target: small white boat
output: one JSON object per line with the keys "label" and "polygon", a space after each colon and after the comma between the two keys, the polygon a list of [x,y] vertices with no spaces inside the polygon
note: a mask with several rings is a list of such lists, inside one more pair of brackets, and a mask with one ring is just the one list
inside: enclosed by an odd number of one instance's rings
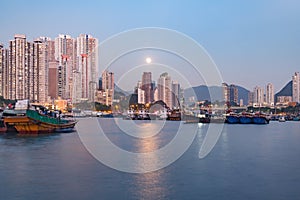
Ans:
{"label": "small white boat", "polygon": [[167,110],[165,109],[161,111],[160,110],[159,117],[158,119],[162,120],[166,120],[168,117]]}
{"label": "small white boat", "polygon": [[284,116],[282,116],[277,120],[280,122],[285,122],[286,121]]}

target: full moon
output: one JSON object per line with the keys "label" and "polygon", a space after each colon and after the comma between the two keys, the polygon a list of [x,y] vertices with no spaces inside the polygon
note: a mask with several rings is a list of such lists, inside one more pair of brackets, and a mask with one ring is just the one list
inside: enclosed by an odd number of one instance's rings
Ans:
{"label": "full moon", "polygon": [[153,60],[149,57],[146,58],[146,63],[150,64],[152,61]]}

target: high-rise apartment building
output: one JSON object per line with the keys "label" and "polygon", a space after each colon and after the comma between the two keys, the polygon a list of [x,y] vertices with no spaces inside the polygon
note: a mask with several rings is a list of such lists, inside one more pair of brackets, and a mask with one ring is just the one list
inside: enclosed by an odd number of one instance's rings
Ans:
{"label": "high-rise apartment building", "polygon": [[227,83],[222,83],[223,96],[223,100],[226,102],[229,102],[230,96],[230,94],[228,88],[229,87]]}
{"label": "high-rise apartment building", "polygon": [[235,85],[231,84],[229,87],[230,95],[230,102],[234,104],[238,104],[238,89]]}
{"label": "high-rise apartment building", "polygon": [[169,73],[165,73],[161,74],[158,80],[157,88],[158,90],[158,100],[161,100],[165,102],[169,108],[173,108],[172,99],[171,77],[167,74]]}
{"label": "high-rise apartment building", "polygon": [[234,85],[233,84],[229,85],[226,83],[222,83],[223,97],[223,98],[225,102],[229,102],[231,104],[238,104],[238,88]]}
{"label": "high-rise apartment building", "polygon": [[264,102],[264,94],[263,89],[258,86],[256,86],[253,91],[253,105],[256,106],[262,106]]}
{"label": "high-rise apartment building", "polygon": [[4,46],[0,43],[0,96],[3,96],[3,59],[4,61],[3,57],[5,50]]}
{"label": "high-rise apartment building", "polygon": [[142,81],[138,81],[136,86],[134,90],[135,94],[137,94],[137,103],[140,104],[145,104],[145,92],[142,88],[143,84],[142,86]]}
{"label": "high-rise apartment building", "polygon": [[97,91],[96,92],[96,101],[102,104],[104,104],[110,106],[112,105],[114,97],[114,73],[113,73],[106,70],[102,72],[101,85],[103,86]]}
{"label": "high-rise apartment building", "polygon": [[0,96],[6,96],[8,87],[7,76],[8,78],[8,50],[4,48],[4,45],[0,44]]}
{"label": "high-rise apartment building", "polygon": [[292,77],[292,98],[293,102],[298,102],[299,104],[300,100],[300,74],[299,72],[295,72],[295,73]]}
{"label": "high-rise apartment building", "polygon": [[152,73],[150,72],[143,72],[142,79],[142,84],[141,89],[144,90],[145,94],[145,103],[150,103],[154,100],[154,96],[152,84]]}
{"label": "high-rise apartment building", "polygon": [[114,90],[114,73],[112,72],[110,72],[106,70],[102,73],[102,89],[106,90],[110,89],[108,90]]}
{"label": "high-rise apartment building", "polygon": [[154,101],[158,101],[159,100],[158,95],[158,88],[157,87],[155,88],[153,94],[154,92]]}
{"label": "high-rise apartment building", "polygon": [[14,99],[18,100],[27,99],[33,102],[45,103],[48,99],[48,59],[47,44],[46,39],[38,39],[33,42],[26,42],[26,35],[16,34],[14,40],[9,41],[9,49],[8,53],[5,53],[5,63],[2,69],[3,73],[2,74],[3,90],[2,90],[4,98],[10,99]]}
{"label": "high-rise apartment building", "polygon": [[145,104],[146,103],[145,100],[145,95],[146,97],[145,92],[143,89],[139,88],[137,88],[138,103],[139,104]]}
{"label": "high-rise apartment building", "polygon": [[61,34],[56,38],[55,39],[55,59],[59,62],[58,71],[58,97],[65,99],[68,99],[72,97],[73,87],[73,70],[76,69],[76,40],[69,35],[65,35]]}
{"label": "high-rise apartment building", "polygon": [[58,76],[59,76],[58,72],[58,68],[59,64],[58,61],[51,61],[50,63],[49,61],[48,76],[48,94],[51,100],[52,99],[57,99],[58,97]]}
{"label": "high-rise apartment building", "polygon": [[58,78],[59,74],[58,73],[59,61],[55,59],[55,41],[50,39],[51,38],[44,37],[40,37],[40,39],[46,43],[46,59],[48,62],[48,95],[50,99],[57,99],[58,97]]}
{"label": "high-rise apartment building", "polygon": [[26,99],[25,92],[28,88],[25,88],[26,83],[25,79],[27,75],[26,73],[28,72],[28,67],[24,67],[29,64],[24,63],[29,61],[28,56],[29,58],[30,53],[27,52],[28,48],[25,35],[17,34],[16,34],[14,38],[14,40],[9,41],[9,59],[8,80],[9,84],[7,93],[4,98],[13,99]]}
{"label": "high-rise apartment building", "polygon": [[74,99],[82,98],[86,99],[93,100],[98,83],[97,84],[98,51],[98,40],[90,35],[85,34],[81,34],[77,39],[77,54],[78,64],[74,72],[74,87],[75,85],[74,92]]}
{"label": "high-rise apartment building", "polygon": [[275,97],[274,92],[274,87],[272,83],[268,83],[266,87],[266,104],[269,106],[274,106],[274,95]]}
{"label": "high-rise apartment building", "polygon": [[44,103],[48,101],[48,87],[49,57],[51,57],[51,52],[48,52],[48,42],[52,39],[45,37],[41,37],[39,38],[33,42],[33,56],[32,60],[33,62],[33,66],[32,71],[34,71],[35,72],[31,80],[33,80],[34,85],[33,88],[34,93],[33,100],[38,101],[36,102]]}
{"label": "high-rise apartment building", "polygon": [[249,91],[248,96],[248,105],[253,105],[254,101],[254,92]]}
{"label": "high-rise apartment building", "polygon": [[172,81],[172,106],[176,108],[179,108],[180,106],[180,84],[178,82],[174,81]]}
{"label": "high-rise apartment building", "polygon": [[95,92],[98,84],[97,79],[98,51],[97,45],[99,40],[89,35],[85,35],[81,34],[76,40],[68,35],[59,35],[54,41],[47,37],[42,37],[38,38],[32,42],[28,42],[25,35],[20,34],[16,34],[13,40],[9,41],[9,48],[5,49],[3,45],[0,45],[0,95],[8,99],[28,99],[33,102],[37,102],[44,103],[51,99],[57,99],[57,98],[78,100],[87,99],[94,102]]}

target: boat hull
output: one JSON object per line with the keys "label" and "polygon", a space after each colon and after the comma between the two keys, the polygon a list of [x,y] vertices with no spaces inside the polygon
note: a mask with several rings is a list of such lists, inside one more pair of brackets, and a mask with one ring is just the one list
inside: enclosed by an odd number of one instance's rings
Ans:
{"label": "boat hull", "polygon": [[209,117],[203,117],[199,118],[199,123],[210,123],[211,121]]}
{"label": "boat hull", "polygon": [[8,130],[7,129],[6,125],[2,119],[0,121],[0,133],[4,133]]}
{"label": "boat hull", "polygon": [[229,124],[237,124],[241,121],[239,121],[239,117],[237,116],[226,116],[226,122]]}
{"label": "boat hull", "polygon": [[269,120],[265,117],[254,116],[253,119],[253,123],[256,124],[268,124],[269,122]]}
{"label": "boat hull", "polygon": [[239,119],[241,124],[251,124],[253,122],[252,117],[245,116],[241,116]]}
{"label": "boat hull", "polygon": [[67,121],[67,123],[59,124],[53,124],[41,121],[31,118],[27,116],[11,116],[9,117],[5,117],[3,120],[7,128],[7,132],[17,132],[18,134],[25,135],[33,135],[57,132],[63,132],[70,131],[75,127],[76,121]]}

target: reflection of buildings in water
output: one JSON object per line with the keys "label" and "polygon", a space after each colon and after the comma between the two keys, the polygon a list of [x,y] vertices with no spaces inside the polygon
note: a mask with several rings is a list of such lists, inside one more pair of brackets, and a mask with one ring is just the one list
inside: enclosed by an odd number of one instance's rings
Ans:
{"label": "reflection of buildings in water", "polygon": [[[160,199],[159,197],[164,198],[167,194],[167,189],[165,184],[164,183],[165,178],[166,174],[163,169],[157,171],[149,173],[145,173],[137,175],[136,178],[135,182],[136,186],[136,192],[139,200],[140,199]],[[142,139],[139,143],[139,152],[151,152],[157,150],[158,146],[159,146],[157,142],[157,137],[150,137],[152,138]],[[150,155],[154,155],[146,161],[144,160],[139,160],[137,161],[144,165],[144,162],[147,162],[147,165],[157,165],[159,161],[158,155],[157,157],[155,153]],[[150,167],[155,169],[155,166]]]}
{"label": "reflection of buildings in water", "polygon": [[[167,173],[164,173],[164,169],[160,169],[160,170],[148,173],[144,173],[136,175],[134,185],[136,186],[132,188],[138,199],[162,199],[168,195],[168,190],[165,183]],[[137,152],[147,153],[153,152],[167,144],[162,144],[162,138],[157,136],[156,134],[160,134],[161,126],[155,123],[151,123],[144,127],[139,126],[141,135],[143,132],[143,130],[151,131],[156,130],[160,130],[154,135],[152,132],[154,136],[142,139],[138,139],[136,144]],[[153,153],[148,155],[148,160],[142,159],[142,158],[137,160],[137,166],[151,166],[150,169],[159,168],[159,164],[163,158],[159,158],[158,154]]]}
{"label": "reflection of buildings in water", "polygon": [[229,153],[229,144],[228,131],[228,127],[226,126],[225,125],[223,130],[220,139],[221,137],[221,143],[220,141],[222,152],[221,150],[221,155],[225,157],[223,158],[227,158]]}
{"label": "reflection of buildings in water", "polygon": [[162,169],[157,171],[149,173],[139,174],[135,176],[134,184],[134,188],[130,188],[134,191],[131,191],[136,194],[137,199],[165,199],[168,195],[169,197],[169,186],[167,183],[166,185],[168,173],[165,173],[164,169]]}

